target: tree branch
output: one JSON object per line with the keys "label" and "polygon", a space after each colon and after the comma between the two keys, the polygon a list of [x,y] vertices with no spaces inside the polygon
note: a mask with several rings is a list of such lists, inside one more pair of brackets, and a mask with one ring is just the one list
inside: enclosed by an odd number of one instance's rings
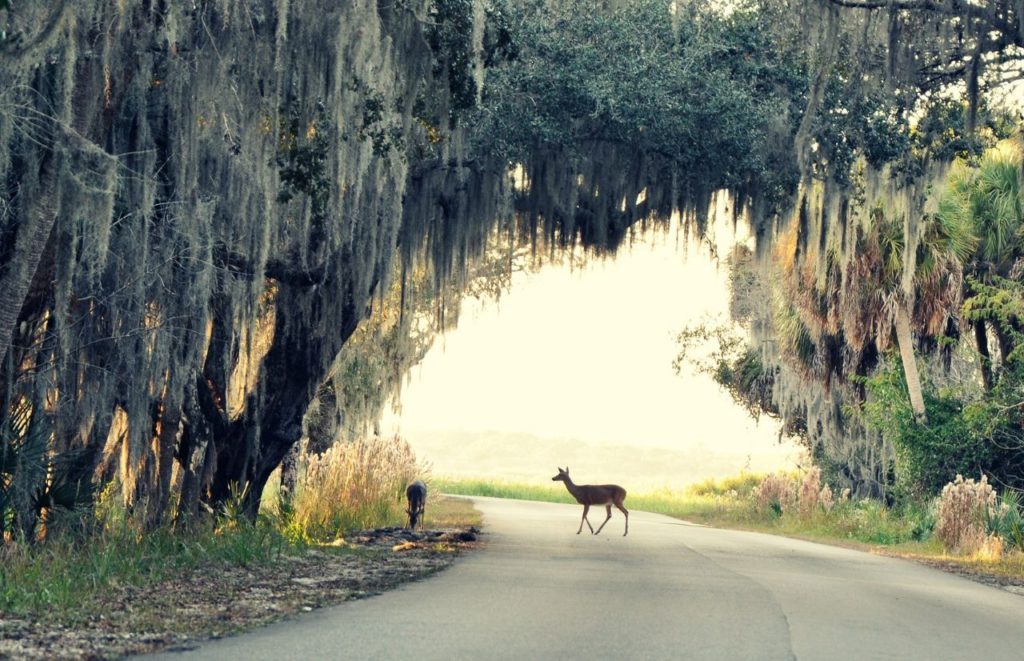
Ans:
{"label": "tree branch", "polygon": [[[326,280],[327,274],[326,263],[307,269],[299,269],[293,267],[283,260],[268,260],[260,277],[271,278],[283,284],[295,287],[311,287],[323,284]],[[216,259],[221,267],[236,275],[251,279],[257,277],[256,267],[249,258],[219,246],[215,251]]]}
{"label": "tree branch", "polygon": [[[30,55],[38,47],[45,46],[51,37],[63,23],[66,13],[72,4],[66,0],[61,0],[54,4],[48,17],[43,23],[43,27],[33,39],[23,45],[16,36],[12,36],[6,43],[0,41],[0,55],[15,60],[20,60]],[[9,8],[5,11],[12,12]]]}

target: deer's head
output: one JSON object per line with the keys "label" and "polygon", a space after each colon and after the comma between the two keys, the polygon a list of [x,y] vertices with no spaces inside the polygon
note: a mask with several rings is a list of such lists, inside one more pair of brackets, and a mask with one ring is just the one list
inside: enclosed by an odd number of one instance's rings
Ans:
{"label": "deer's head", "polygon": [[566,469],[558,468],[558,473],[556,476],[552,477],[552,481],[561,481],[565,482],[569,481],[569,474],[568,467],[564,468]]}

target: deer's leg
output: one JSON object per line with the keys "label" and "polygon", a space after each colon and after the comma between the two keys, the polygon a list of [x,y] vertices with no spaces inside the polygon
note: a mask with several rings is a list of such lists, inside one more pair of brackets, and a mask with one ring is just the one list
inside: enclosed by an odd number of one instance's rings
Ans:
{"label": "deer's leg", "polygon": [[630,513],[620,501],[615,503],[616,508],[626,516],[626,532],[622,533],[624,537],[630,533]]}
{"label": "deer's leg", "polygon": [[582,526],[585,521],[593,534],[593,529],[587,518],[587,514],[589,510],[589,505],[584,504],[583,506],[584,508],[579,529],[578,528],[577,534],[580,534],[582,530]]}
{"label": "deer's leg", "polygon": [[609,503],[606,507],[607,516],[605,520],[597,530],[595,534],[599,534],[605,525],[611,517],[611,506]]}

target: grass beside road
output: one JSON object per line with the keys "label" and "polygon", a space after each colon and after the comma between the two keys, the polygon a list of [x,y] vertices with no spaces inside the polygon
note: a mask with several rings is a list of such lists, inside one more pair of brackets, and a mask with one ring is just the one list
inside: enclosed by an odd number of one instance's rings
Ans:
{"label": "grass beside road", "polygon": [[424,527],[429,529],[464,528],[475,526],[479,528],[482,524],[482,517],[480,512],[474,508],[471,502],[465,499],[448,497],[435,487],[433,493],[429,495],[424,517]]}
{"label": "grass beside road", "polygon": [[[44,543],[33,544],[8,542],[0,545],[0,613],[74,625],[101,614],[106,605],[105,598],[111,589],[130,587],[142,591],[159,582],[200,568],[288,566],[284,558],[301,556],[315,548],[318,552],[342,555],[361,552],[344,547],[309,541],[307,537],[293,535],[292,524],[271,513],[252,523],[242,520],[207,521],[182,532],[164,528],[143,534],[128,524],[98,529],[86,537],[73,535],[51,537]],[[481,515],[468,500],[446,497],[434,490],[427,505],[425,527],[435,529],[481,526]],[[373,525],[397,525],[390,517]]]}
{"label": "grass beside road", "polygon": [[[715,521],[735,523],[742,518],[737,508],[729,506],[719,500],[696,496],[686,492],[661,490],[647,493],[628,493],[626,504],[628,509],[637,509],[711,524]],[[479,496],[574,504],[575,500],[561,484],[552,487],[520,483],[486,480],[435,478],[431,480],[431,489],[447,494],[456,495]]]}
{"label": "grass beside road", "polygon": [[[934,512],[927,507],[911,506],[891,510],[875,500],[841,500],[827,510],[820,509],[802,516],[758,509],[753,491],[764,476],[751,473],[721,480],[709,480],[679,491],[665,489],[643,493],[629,493],[625,502],[628,509],[652,512],[714,527],[739,529],[793,537],[917,560],[947,568],[954,566],[965,573],[1011,578],[1016,582],[1024,582],[1024,552],[1010,549],[998,557],[982,553],[963,554],[947,551],[933,533],[935,523]],[[450,494],[486,496],[563,503],[576,502],[563,486],[551,487],[495,481],[435,478],[431,481],[433,490]]]}

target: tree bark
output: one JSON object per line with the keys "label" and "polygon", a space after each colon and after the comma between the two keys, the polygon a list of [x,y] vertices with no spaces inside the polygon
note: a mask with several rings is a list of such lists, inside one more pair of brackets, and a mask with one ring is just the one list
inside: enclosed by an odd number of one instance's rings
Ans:
{"label": "tree bark", "polygon": [[895,328],[911,405],[915,418],[919,424],[927,424],[927,419],[923,397],[922,388],[914,354],[912,334],[909,315],[905,306],[898,306],[895,322]]}
{"label": "tree bark", "polygon": [[1004,367],[1008,364],[1008,360],[1015,347],[1015,344],[1011,333],[1015,333],[1019,334],[1020,329],[1015,327],[1012,320],[1005,322],[1010,325],[1011,330],[1002,327],[998,324],[993,324],[995,331],[1000,354],[1001,363]]}
{"label": "tree bark", "polygon": [[981,366],[981,371],[983,386],[986,392],[991,390],[993,386],[993,377],[991,356],[989,348],[987,328],[984,320],[978,319],[973,322],[973,329],[977,348],[979,355]]}
{"label": "tree bark", "polygon": [[186,423],[183,427],[177,457],[182,475],[179,497],[174,520],[175,526],[185,525],[198,513],[202,486],[202,478],[207,462],[212,461],[209,450],[210,427],[197,399],[198,389],[207,387],[203,380],[203,375],[199,375],[186,394]]}
{"label": "tree bark", "polygon": [[56,183],[58,167],[53,156],[47,156],[40,168],[38,189],[25,216],[26,224],[18,228],[14,253],[0,281],[0,363],[5,359],[11,347],[15,326],[55,224],[56,218]]}
{"label": "tree bark", "polygon": [[154,483],[148,486],[149,490],[147,502],[146,524],[147,530],[154,530],[162,525],[167,509],[170,504],[170,488],[175,446],[182,419],[182,396],[173,392],[169,392],[163,404],[163,411],[160,419],[161,431],[156,437]]}
{"label": "tree bark", "polygon": [[256,519],[263,490],[271,474],[301,438],[303,417],[319,386],[326,378],[337,353],[354,332],[376,285],[375,280],[367,291],[353,292],[350,286],[343,302],[342,323],[323,336],[307,324],[297,325],[296,321],[302,319],[303,301],[306,297],[318,297],[343,288],[331,282],[316,290],[279,283],[280,289],[275,302],[277,309],[273,343],[263,362],[259,384],[247,400],[246,415],[220,430],[213,424],[216,470],[210,488],[210,503],[215,507],[231,497],[232,489],[244,491],[242,511],[249,518]]}

